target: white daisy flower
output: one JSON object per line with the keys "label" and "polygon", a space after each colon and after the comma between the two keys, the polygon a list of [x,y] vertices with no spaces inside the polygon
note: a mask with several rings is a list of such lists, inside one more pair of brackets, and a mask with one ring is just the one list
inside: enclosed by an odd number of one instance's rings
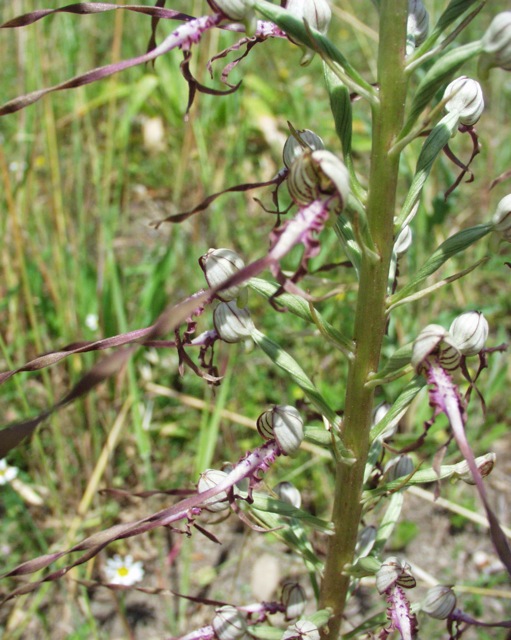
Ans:
{"label": "white daisy flower", "polygon": [[11,466],[8,465],[5,459],[0,459],[0,485],[4,485],[13,480],[17,476],[18,472],[17,467]]}
{"label": "white daisy flower", "polygon": [[104,572],[108,583],[121,585],[130,586],[143,579],[144,573],[142,562],[134,562],[132,556],[128,555],[123,557],[117,554],[113,558],[109,558],[106,562]]}
{"label": "white daisy flower", "polygon": [[92,331],[96,331],[97,330],[99,325],[98,320],[98,315],[94,313],[88,313],[85,319],[85,325],[88,329]]}

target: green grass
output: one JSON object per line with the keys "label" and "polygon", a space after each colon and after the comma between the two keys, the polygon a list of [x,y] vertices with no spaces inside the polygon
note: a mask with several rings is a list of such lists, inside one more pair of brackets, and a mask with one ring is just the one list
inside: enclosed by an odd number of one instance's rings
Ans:
{"label": "green grass", "polygon": [[[176,51],[158,60],[154,68],[136,68],[95,85],[56,94],[0,122],[1,236],[0,362],[2,370],[19,366],[39,354],[78,340],[90,340],[149,325],[167,305],[205,286],[197,259],[212,246],[230,246],[250,261],[263,255],[274,220],[252,201],[255,194],[269,204],[269,192],[224,195],[206,211],[179,226],[150,227],[150,222],[191,207],[207,195],[231,185],[271,178],[281,166],[280,151],[288,119],[298,128],[313,128],[331,149],[339,149],[333,130],[318,60],[297,72],[298,51],[278,41],[259,45],[232,76],[244,79],[240,92],[224,97],[198,95],[187,122],[183,121],[188,92],[179,72],[180,56]],[[221,388],[213,391],[189,372],[180,378],[174,352],[139,349],[123,373],[82,400],[46,420],[31,441],[16,449],[8,459],[44,498],[44,507],[29,506],[11,487],[1,488],[1,543],[10,549],[7,569],[38,554],[61,548],[122,518],[135,519],[162,502],[118,504],[96,491],[111,486],[137,491],[154,488],[192,487],[200,469],[235,459],[258,442],[252,430],[223,418],[224,408],[254,420],[269,404],[302,401],[302,393],[251,346],[218,346],[216,359],[226,378]],[[110,60],[144,51],[149,33],[149,18],[118,12],[114,14],[82,17],[58,14],[23,30],[0,32],[0,58],[7,61],[0,74],[3,100],[55,83]],[[505,181],[489,193],[489,182],[511,166],[511,147],[497,144],[510,136],[507,115],[511,89],[509,77],[497,71],[484,88],[490,111],[477,128],[485,145],[474,163],[475,181],[444,204],[441,195],[455,175],[443,159],[425,195],[422,214],[416,218],[418,242],[400,267],[403,282],[447,236],[458,230],[488,220],[499,198],[510,189]],[[389,351],[413,338],[417,329],[433,321],[448,326],[457,313],[468,308],[482,310],[490,321],[492,345],[507,341],[511,327],[506,249],[484,242],[469,251],[472,259],[493,252],[485,269],[397,312],[389,331]],[[269,313],[267,302],[252,293],[249,304],[258,328],[295,356],[336,410],[344,408],[338,382],[345,377],[346,365],[318,336],[316,330],[290,314]],[[71,638],[101,637],[83,589],[68,580],[47,586],[7,607],[11,623],[0,614],[6,638],[22,638],[27,624],[37,625],[34,637],[52,637],[52,627],[61,615],[76,616]],[[49,370],[16,376],[3,385],[0,404],[4,424],[38,414],[63,396],[100,355],[72,356]],[[491,410],[486,419],[476,407],[474,431],[476,453],[488,451],[509,425],[507,393],[509,374],[505,356],[495,355],[479,384]],[[318,305],[325,318],[349,336],[356,284],[353,272],[340,268],[312,276],[306,283],[322,292],[341,282],[337,297]],[[326,464],[310,464],[310,454],[302,451],[295,460],[282,462],[281,471],[305,490],[310,507],[327,518],[332,479]],[[331,34],[371,77],[372,38],[342,22],[337,22]],[[214,85],[203,69],[208,58],[233,40],[231,35],[217,32],[206,38],[193,66],[200,80]],[[160,598],[172,634],[185,629],[187,605]],[[431,416],[424,396],[406,419],[404,440]],[[165,133],[157,150],[144,145],[143,131],[149,118],[157,118]],[[363,108],[357,114],[355,144],[364,154],[369,147],[368,116]],[[154,533],[142,545],[154,562],[163,562],[164,534]],[[0,20],[43,6],[37,1],[9,2],[0,11]],[[319,264],[346,259],[332,239]],[[101,468],[96,465],[114,428],[118,430],[113,451]],[[191,585],[192,556],[184,560],[179,591]],[[147,380],[178,392],[172,399],[147,390]],[[414,169],[421,141],[407,153],[404,175]],[[74,578],[98,577],[98,563],[77,569]],[[182,1],[171,6],[199,14],[205,3]],[[443,275],[454,273],[466,264],[466,255],[441,270]],[[205,402],[204,408],[190,408],[183,400],[187,395]],[[98,315],[98,330],[91,330],[84,324],[88,314]],[[137,549],[137,540],[114,545],[118,551]],[[441,437],[429,441],[425,454],[429,460]],[[362,15],[355,3],[340,3],[347,12]],[[396,382],[386,390],[392,400],[400,385]],[[210,328],[208,315],[199,321],[200,330]],[[57,0],[47,0],[45,7],[59,7]],[[458,459],[452,447],[448,459]]]}

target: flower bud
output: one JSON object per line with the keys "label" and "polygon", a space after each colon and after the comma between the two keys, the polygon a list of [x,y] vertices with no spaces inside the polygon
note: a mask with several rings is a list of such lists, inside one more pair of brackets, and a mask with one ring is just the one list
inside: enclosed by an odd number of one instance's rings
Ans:
{"label": "flower bud", "polygon": [[[476,465],[480,473],[483,478],[489,475],[492,471],[496,462],[496,453],[490,452],[482,456],[477,457],[475,460]],[[476,484],[466,461],[463,461],[456,466],[455,476],[466,483],[472,485]]]}
{"label": "flower bud", "polygon": [[484,100],[481,87],[478,82],[465,76],[461,76],[449,84],[446,89],[443,96],[444,100],[448,99],[445,105],[445,110],[449,113],[458,113],[460,123],[468,126],[473,125],[478,121],[484,109]]}
{"label": "flower bud", "polygon": [[360,532],[358,537],[355,550],[355,554],[357,558],[362,558],[368,556],[372,549],[376,541],[377,533],[376,527],[372,526],[365,526]]}
{"label": "flower bud", "polygon": [[215,635],[218,640],[238,640],[244,637],[247,630],[247,626],[245,618],[241,612],[232,605],[225,605],[215,610],[217,611],[212,623]]}
{"label": "flower bud", "polygon": [[415,467],[411,458],[407,455],[401,455],[391,460],[385,465],[384,472],[384,480],[387,482],[391,482],[399,478],[409,476],[414,471]]}
{"label": "flower bud", "polygon": [[300,414],[295,407],[286,405],[276,405],[272,409],[265,412],[258,417],[257,424],[257,428],[261,436],[265,439],[275,439],[280,449],[284,455],[290,455],[299,449],[304,436],[303,421]]}
{"label": "flower bud", "polygon": [[457,317],[452,323],[449,330],[461,354],[465,356],[471,356],[480,353],[484,346],[488,337],[489,329],[488,323],[481,312],[475,311],[464,313]]}
{"label": "flower bud", "polygon": [[413,236],[412,235],[412,231],[409,225],[407,225],[402,228],[395,241],[394,246],[394,251],[397,256],[401,256],[408,250],[411,245]]}
{"label": "flower bud", "polygon": [[417,373],[420,373],[425,366],[426,362],[431,358],[437,360],[444,369],[451,371],[458,367],[461,355],[453,338],[449,332],[440,325],[432,324],[424,328],[414,342],[412,352],[411,363]]}
{"label": "flower bud", "polygon": [[255,0],[209,0],[218,10],[231,20],[240,21],[246,25],[247,34],[255,32],[257,21],[256,15],[254,10]]}
{"label": "flower bud", "polygon": [[427,36],[429,28],[429,15],[422,1],[423,0],[409,0],[408,5],[407,34],[407,44],[406,51],[407,55],[413,54],[414,49],[424,42]]}
{"label": "flower bud", "polygon": [[323,34],[326,34],[331,20],[331,10],[329,0],[287,0],[285,7],[288,12],[301,21],[306,21],[310,27],[318,31]]}
{"label": "flower bud", "polygon": [[[220,285],[229,278],[245,267],[245,264],[241,257],[234,251],[224,248],[211,249],[203,256],[199,259],[199,263],[204,273],[208,285],[213,288]],[[243,284],[242,285],[230,287],[219,292],[217,295],[220,300],[227,302],[237,298],[242,288],[247,285]]]}
{"label": "flower bud", "polygon": [[511,242],[511,193],[500,200],[495,213],[492,219],[493,229],[495,231],[501,232],[503,236],[507,241]]}
{"label": "flower bud", "polygon": [[405,588],[413,588],[416,584],[415,578],[410,574],[410,565],[398,559],[397,557],[391,556],[384,561],[376,574],[376,587],[381,595],[396,584]]}
{"label": "flower bud", "polygon": [[[216,486],[226,478],[228,474],[222,471],[214,469],[208,469],[201,473],[200,475],[197,487],[198,493],[203,493]],[[224,491],[218,493],[218,495],[206,499],[203,503],[209,511],[217,512],[229,508],[229,504],[227,501],[227,493]]]}
{"label": "flower bud", "polygon": [[308,149],[313,151],[315,150],[324,149],[324,144],[322,139],[312,131],[307,129],[306,129],[295,132],[298,134],[299,140],[294,135],[290,135],[285,142],[283,150],[283,161],[285,166],[289,169],[293,162]]}
{"label": "flower bud", "polygon": [[496,15],[481,40],[483,51],[480,60],[480,67],[483,73],[494,67],[499,67],[505,70],[511,70],[511,11],[506,11]]}
{"label": "flower bud", "polygon": [[348,171],[342,161],[329,151],[320,149],[312,152],[306,151],[293,162],[290,168],[288,179],[288,189],[293,200],[299,205],[305,206],[310,204],[315,200],[337,196],[339,201],[338,210],[342,210],[348,198],[350,191]]}
{"label": "flower bud", "polygon": [[422,603],[421,608],[422,610],[433,618],[442,620],[448,618],[455,608],[457,600],[453,591],[450,587],[439,585],[437,585],[429,589]]}
{"label": "flower bud", "polygon": [[290,482],[284,481],[277,484],[273,489],[273,490],[280,500],[296,508],[300,508],[301,504],[301,496],[300,491]]}
{"label": "flower bud", "polygon": [[297,622],[287,628],[282,637],[282,640],[319,640],[320,638],[319,630],[315,624],[307,620],[298,620]]}
{"label": "flower bud", "polygon": [[285,616],[287,620],[298,618],[304,611],[306,603],[306,595],[304,589],[296,582],[288,581],[283,584],[282,590],[281,601],[285,608]]}
{"label": "flower bud", "polygon": [[249,337],[255,329],[255,327],[248,310],[239,308],[233,300],[229,302],[221,302],[215,309],[213,315],[213,323],[220,339],[228,343],[234,343],[242,341]]}

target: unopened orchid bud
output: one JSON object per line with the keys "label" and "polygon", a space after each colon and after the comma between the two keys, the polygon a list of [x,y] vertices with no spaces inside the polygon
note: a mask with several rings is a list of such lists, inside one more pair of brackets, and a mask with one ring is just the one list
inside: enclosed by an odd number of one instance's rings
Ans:
{"label": "unopened orchid bud", "polygon": [[397,256],[401,256],[408,250],[411,245],[413,236],[412,235],[412,231],[409,225],[407,225],[402,228],[395,241],[394,246],[394,251]]}
{"label": "unopened orchid bud", "polygon": [[416,584],[415,578],[410,574],[410,565],[398,559],[397,557],[391,556],[384,561],[376,574],[376,586],[380,594],[384,593],[395,585],[405,588],[413,588]]}
{"label": "unopened orchid bud", "polygon": [[[214,469],[207,469],[200,475],[197,487],[198,493],[203,493],[215,487],[226,478],[228,474],[222,471]],[[229,504],[227,501],[227,493],[223,491],[214,496],[207,499],[203,503],[209,511],[217,512],[229,508]]]}
{"label": "unopened orchid bud", "polygon": [[447,101],[445,105],[445,110],[449,113],[453,113],[458,114],[460,123],[469,126],[474,125],[479,119],[484,109],[484,100],[481,85],[476,81],[466,76],[461,76],[449,84],[444,92],[443,99]]}
{"label": "unopened orchid bud", "polygon": [[418,374],[425,368],[428,361],[433,360],[438,363],[445,369],[449,371],[456,369],[460,361],[461,355],[453,338],[449,332],[440,325],[432,324],[424,328],[414,342],[412,351],[411,364]]}
{"label": "unopened orchid bud", "polygon": [[442,620],[448,618],[455,608],[457,600],[453,590],[447,586],[437,585],[429,589],[422,603],[421,608],[423,611],[433,618]]}
{"label": "unopened orchid bud", "polygon": [[[482,456],[477,457],[475,461],[478,471],[483,478],[489,475],[492,471],[496,463],[496,453],[490,452]],[[455,476],[466,483],[472,485],[476,484],[474,478],[466,461],[463,461],[457,465]]]}
{"label": "unopened orchid bud", "polygon": [[229,302],[221,302],[215,309],[213,315],[213,323],[220,339],[228,343],[234,343],[242,341],[251,336],[255,328],[248,309],[240,309],[236,304],[234,300]]}
{"label": "unopened orchid bud", "polygon": [[457,317],[452,323],[449,330],[461,354],[465,356],[472,356],[480,353],[484,346],[488,337],[489,329],[488,323],[481,312],[475,311],[464,313]]}
{"label": "unopened orchid bud", "polygon": [[386,482],[391,482],[399,478],[408,476],[414,471],[415,467],[412,459],[407,455],[401,455],[391,460],[385,465],[384,472],[384,478]]}
{"label": "unopened orchid bud", "polygon": [[493,231],[501,232],[503,236],[507,241],[511,242],[511,193],[500,200],[495,213],[492,219],[493,227]]}
{"label": "unopened orchid bud", "polygon": [[299,490],[290,482],[286,481],[282,481],[275,486],[273,490],[280,500],[287,503],[296,508],[300,508],[301,504],[301,495]]}
{"label": "unopened orchid bud", "polygon": [[429,28],[429,15],[422,1],[423,0],[409,0],[408,7],[407,32],[407,44],[406,51],[407,55],[413,54],[414,49],[424,42],[427,36]]}
{"label": "unopened orchid bud", "polygon": [[289,581],[283,584],[282,590],[281,601],[285,608],[285,616],[287,620],[289,620],[300,617],[305,609],[306,601],[306,595],[304,589],[297,582]]}
{"label": "unopened orchid bud", "polygon": [[320,640],[320,635],[318,627],[310,621],[306,620],[298,620],[297,622],[287,628],[283,635],[281,640]]}
{"label": "unopened orchid bud", "polygon": [[[208,285],[213,288],[220,285],[232,276],[245,267],[245,263],[237,253],[229,249],[223,248],[211,249],[203,256],[199,259],[199,263],[204,273]],[[227,302],[237,298],[241,290],[245,285],[243,284],[219,291],[217,295],[223,301]]]}
{"label": "unopened orchid bud", "polygon": [[293,200],[298,204],[304,206],[311,204],[315,200],[322,200],[332,197],[336,198],[336,210],[342,210],[350,194],[349,173],[342,161],[329,151],[325,150],[317,150],[310,152],[305,152],[294,161],[290,168],[288,179],[288,189]]}
{"label": "unopened orchid bud", "polygon": [[247,629],[247,625],[245,617],[236,607],[229,605],[224,605],[216,610],[212,623],[216,638],[219,640],[239,640],[245,636]]}
{"label": "unopened orchid bud", "polygon": [[257,21],[256,15],[254,10],[255,0],[209,0],[212,5],[229,19],[242,22],[246,27],[248,34],[255,32]]}
{"label": "unopened orchid bud", "polygon": [[267,411],[260,415],[257,421],[257,428],[261,436],[265,439],[275,439],[282,453],[286,455],[290,455],[299,449],[304,436],[303,421],[299,412],[295,407],[287,405],[276,405],[272,409]]}
{"label": "unopened orchid bud", "polygon": [[490,68],[497,67],[507,70],[511,70],[511,11],[506,11],[496,15],[481,40],[483,51],[480,58],[480,70],[485,74]]}
{"label": "unopened orchid bud", "polygon": [[295,135],[290,135],[285,142],[283,150],[283,161],[285,166],[289,169],[293,162],[308,149],[312,151],[316,150],[325,149],[324,144],[321,138],[311,130],[306,129],[295,132],[298,134],[299,139],[297,139]]}
{"label": "unopened orchid bud", "polygon": [[[301,21],[306,21],[309,27],[318,31],[323,34],[326,34],[331,20],[331,10],[329,0],[287,0],[285,7],[295,18]],[[314,51],[300,44],[304,54],[300,62],[303,67],[309,64],[315,55]],[[295,42],[289,35],[291,42]]]}

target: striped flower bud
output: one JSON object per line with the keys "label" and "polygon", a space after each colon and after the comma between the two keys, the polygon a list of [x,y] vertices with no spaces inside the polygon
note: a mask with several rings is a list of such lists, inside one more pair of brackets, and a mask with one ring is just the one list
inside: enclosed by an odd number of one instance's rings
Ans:
{"label": "striped flower bud", "polygon": [[397,557],[391,556],[384,561],[376,574],[376,586],[380,594],[384,593],[395,585],[405,588],[413,588],[416,584],[415,578],[410,574],[410,565],[398,559]]}
{"label": "striped flower bud", "polygon": [[233,300],[229,302],[221,302],[215,309],[213,315],[213,323],[220,339],[228,343],[234,343],[242,341],[250,337],[255,328],[248,309],[240,309]]}
{"label": "striped flower bud", "polygon": [[492,219],[493,226],[493,230],[501,233],[505,240],[511,243],[511,193],[500,200],[495,213]]}
{"label": "striped flower bud", "polygon": [[216,638],[219,640],[238,640],[246,635],[247,628],[246,620],[242,613],[235,607],[230,605],[224,605],[216,610],[212,623]]}
{"label": "striped flower bud", "polygon": [[411,458],[407,455],[401,455],[391,460],[385,465],[384,472],[384,480],[387,482],[391,482],[399,478],[409,476],[414,471],[415,467]]}
{"label": "striped flower bud", "polygon": [[489,329],[488,323],[481,312],[476,311],[472,311],[461,314],[452,323],[449,330],[461,354],[465,356],[472,356],[480,353],[484,346],[488,337]]}
{"label": "striped flower bud", "polygon": [[280,500],[287,503],[296,508],[300,508],[301,504],[301,495],[299,490],[290,482],[286,481],[282,481],[275,486],[273,490]]}
{"label": "striped flower bud", "polygon": [[307,129],[306,129],[295,132],[298,134],[299,139],[297,139],[295,135],[290,135],[285,142],[283,150],[283,161],[285,166],[289,169],[293,162],[308,149],[313,151],[316,150],[324,149],[324,144],[322,139],[312,131]]}
{"label": "striped flower bud", "polygon": [[[199,495],[215,487],[226,478],[228,474],[222,471],[214,469],[207,469],[200,475],[197,487]],[[204,504],[209,511],[217,512],[229,508],[229,504],[227,501],[227,493],[224,491],[218,493],[218,495],[209,498],[204,501]]]}
{"label": "striped flower bud", "polygon": [[290,455],[299,449],[304,436],[303,421],[300,414],[295,407],[286,405],[276,405],[272,409],[267,411],[260,415],[257,421],[257,428],[261,436],[265,439],[275,439],[280,449],[284,455]]}
{"label": "striped flower bud", "polygon": [[398,256],[405,254],[411,245],[413,237],[412,235],[412,231],[409,225],[407,225],[402,228],[395,241],[394,246],[394,253]]}
{"label": "striped flower bud", "polygon": [[418,374],[425,367],[428,360],[433,360],[439,363],[442,367],[448,371],[452,371],[458,367],[461,356],[456,343],[450,333],[440,325],[432,324],[424,328],[414,342],[412,352],[411,363]]}
{"label": "striped flower bud", "polygon": [[[492,471],[496,463],[496,453],[490,452],[482,456],[477,457],[475,461],[478,471],[483,478],[489,475]],[[464,460],[456,466],[455,476],[467,484],[474,485],[475,481],[469,467],[467,462]]]}
{"label": "striped flower bud", "polygon": [[[301,21],[306,21],[309,26],[323,34],[326,34],[331,20],[331,10],[329,0],[287,0],[285,7],[295,18]],[[300,44],[304,54],[300,62],[301,66],[306,66],[313,58],[316,52]],[[289,35],[291,42],[295,42]]]}
{"label": "striped flower bud", "polygon": [[427,36],[429,28],[429,15],[422,1],[423,0],[409,0],[408,7],[407,32],[407,42],[406,51],[407,55],[411,55],[416,47],[420,46]]}
{"label": "striped flower bud", "polygon": [[288,581],[283,584],[282,590],[281,601],[285,608],[285,616],[287,620],[289,620],[300,617],[305,609],[306,601],[306,595],[304,589],[296,582]]}
{"label": "striped flower bud", "polygon": [[283,635],[281,640],[319,640],[320,636],[318,628],[315,624],[307,620],[298,620],[297,622],[287,628]]}
{"label": "striped flower bud", "polygon": [[297,205],[307,206],[316,200],[323,200],[334,196],[338,202],[335,210],[342,210],[348,198],[350,191],[348,170],[340,159],[327,150],[317,150],[312,152],[306,151],[295,160],[291,165],[287,182],[290,195]]}
{"label": "striped flower bud", "polygon": [[254,10],[255,0],[209,0],[210,4],[223,14],[229,19],[242,22],[246,25],[247,32],[252,33],[256,31],[257,21],[256,15]]}
{"label": "striped flower bud", "polygon": [[[229,278],[245,267],[245,263],[237,253],[229,249],[223,248],[211,249],[199,259],[199,263],[203,271],[209,287],[213,288],[219,286]],[[217,295],[222,301],[228,302],[237,298],[242,288],[247,285],[243,284],[219,291]]]}
{"label": "striped flower bud", "polygon": [[423,611],[433,618],[442,620],[448,618],[455,608],[457,600],[453,590],[447,586],[437,585],[429,589],[422,603],[421,608]]}
{"label": "striped flower bud", "polygon": [[449,113],[457,113],[459,118],[460,123],[468,126],[473,125],[478,121],[484,109],[484,100],[481,86],[478,82],[465,76],[461,76],[449,84],[444,92],[443,99],[447,101],[445,105],[445,110]]}
{"label": "striped flower bud", "polygon": [[499,67],[505,70],[511,70],[511,11],[506,11],[496,15],[481,40],[483,51],[480,60],[480,68],[483,72],[483,74],[493,67]]}

